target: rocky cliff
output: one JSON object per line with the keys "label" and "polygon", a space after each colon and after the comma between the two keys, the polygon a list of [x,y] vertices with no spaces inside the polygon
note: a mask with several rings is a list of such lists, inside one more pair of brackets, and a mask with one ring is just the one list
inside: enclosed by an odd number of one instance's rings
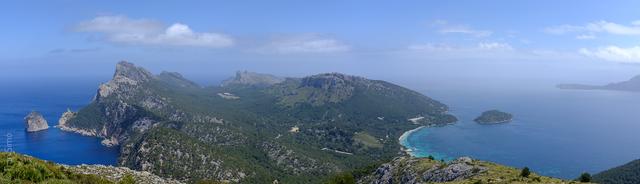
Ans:
{"label": "rocky cliff", "polygon": [[34,111],[34,112],[29,113],[24,119],[26,130],[28,132],[35,132],[45,130],[49,128],[47,121],[46,121],[40,113]]}

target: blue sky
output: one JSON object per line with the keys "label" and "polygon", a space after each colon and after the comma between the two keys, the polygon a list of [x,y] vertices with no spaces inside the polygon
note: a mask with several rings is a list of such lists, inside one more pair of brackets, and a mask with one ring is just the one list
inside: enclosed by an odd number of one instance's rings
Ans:
{"label": "blue sky", "polygon": [[70,1],[3,1],[0,9],[3,26],[0,36],[0,72],[9,75],[22,72],[26,68],[54,76],[69,75],[69,70],[74,70],[75,75],[102,75],[112,70],[113,64],[119,60],[129,60],[154,70],[170,69],[197,76],[230,74],[235,70],[246,69],[293,75],[300,75],[317,72],[338,71],[365,75],[387,70],[404,71],[446,65],[438,62],[461,62],[448,67],[487,65],[478,63],[494,62],[489,64],[491,68],[511,69],[530,65],[525,62],[535,62],[538,67],[574,68],[584,73],[611,68],[610,73],[620,68],[637,71],[636,63],[640,63],[640,1],[404,1],[132,1]]}

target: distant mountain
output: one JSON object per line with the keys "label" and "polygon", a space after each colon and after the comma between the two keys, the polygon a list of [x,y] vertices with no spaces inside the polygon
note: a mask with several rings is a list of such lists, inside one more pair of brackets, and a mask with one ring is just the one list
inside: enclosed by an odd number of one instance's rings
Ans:
{"label": "distant mountain", "polygon": [[[447,113],[448,106],[414,91],[387,82],[336,73],[321,74],[300,78],[281,78],[270,75],[247,72],[238,72],[235,77],[224,82],[222,86],[201,87],[176,73],[164,72],[159,75],[154,75],[144,69],[127,62],[119,62],[112,80],[100,86],[93,101],[76,113],[66,112],[59,122],[60,129],[102,138],[104,145],[120,147],[119,165],[187,182],[203,180],[225,181],[245,183],[320,183],[333,174],[368,166],[397,156],[401,149],[398,139],[402,133],[423,125],[452,123],[456,121],[455,117]],[[415,121],[408,120],[423,117]]]}
{"label": "distant mountain", "polygon": [[222,82],[221,86],[229,86],[238,85],[253,86],[264,87],[273,85],[284,81],[285,79],[283,78],[268,74],[264,74],[246,71],[237,71],[235,77],[226,80]]}
{"label": "distant mountain", "polygon": [[640,92],[640,75],[634,77],[627,81],[612,83],[605,85],[600,86],[596,85],[573,84],[563,84],[557,85],[558,88],[565,89],[569,89],[590,90],[614,90],[625,91]]}
{"label": "distant mountain", "polygon": [[593,181],[598,183],[605,184],[636,184],[640,183],[640,158],[639,160],[635,160],[628,163],[624,165],[620,166],[601,172],[597,174],[593,175]]}

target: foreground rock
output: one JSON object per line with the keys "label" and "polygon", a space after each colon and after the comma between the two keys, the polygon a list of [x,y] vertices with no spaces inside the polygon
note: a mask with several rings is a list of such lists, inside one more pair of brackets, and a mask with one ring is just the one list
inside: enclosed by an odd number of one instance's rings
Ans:
{"label": "foreground rock", "polygon": [[35,132],[45,130],[49,128],[47,121],[46,121],[40,113],[34,111],[34,112],[29,113],[24,119],[27,133],[28,132]]}
{"label": "foreground rock", "polygon": [[462,157],[448,164],[441,162],[431,160],[405,157],[399,157],[388,163],[382,165],[371,175],[362,179],[357,183],[386,184],[396,183],[413,184],[418,183],[441,182],[457,181],[466,179],[487,171],[487,168],[483,166],[474,164],[472,159],[466,157]]}
{"label": "foreground rock", "polygon": [[535,183],[553,184],[579,183],[574,181],[569,181],[537,175],[533,173],[527,177],[520,176],[521,169],[509,167],[489,162],[474,160],[468,157],[462,157],[450,162],[446,162],[425,158],[406,157],[398,157],[389,162],[382,165],[370,174],[358,179],[357,183],[362,184],[395,184],[399,183],[404,184],[441,183],[469,184],[484,183],[498,183],[502,184],[521,183]]}

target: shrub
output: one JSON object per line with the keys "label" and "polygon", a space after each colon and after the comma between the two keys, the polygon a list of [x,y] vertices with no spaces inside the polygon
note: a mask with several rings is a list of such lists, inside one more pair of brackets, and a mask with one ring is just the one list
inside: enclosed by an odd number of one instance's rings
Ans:
{"label": "shrub", "polygon": [[586,172],[584,173],[582,173],[578,179],[578,181],[583,182],[591,182],[592,178],[590,174]]}
{"label": "shrub", "polygon": [[524,167],[521,171],[520,176],[523,177],[528,177],[531,173],[529,168],[528,167]]}

